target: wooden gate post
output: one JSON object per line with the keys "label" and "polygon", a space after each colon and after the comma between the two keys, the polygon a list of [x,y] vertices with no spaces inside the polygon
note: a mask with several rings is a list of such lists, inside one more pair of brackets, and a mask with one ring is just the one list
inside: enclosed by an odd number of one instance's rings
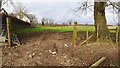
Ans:
{"label": "wooden gate post", "polygon": [[88,44],[88,38],[89,32],[88,28],[89,30],[89,25],[87,23],[86,28],[87,26],[86,34],[86,38],[87,40],[86,44]]}
{"label": "wooden gate post", "polygon": [[7,33],[8,37],[7,35],[8,39],[8,46],[11,47],[11,38],[10,25],[10,21],[9,17],[6,17],[7,30],[8,35]]}
{"label": "wooden gate post", "polygon": [[73,31],[73,35],[72,42],[72,46],[74,46],[75,48],[76,44],[77,32],[77,22],[74,22]]}

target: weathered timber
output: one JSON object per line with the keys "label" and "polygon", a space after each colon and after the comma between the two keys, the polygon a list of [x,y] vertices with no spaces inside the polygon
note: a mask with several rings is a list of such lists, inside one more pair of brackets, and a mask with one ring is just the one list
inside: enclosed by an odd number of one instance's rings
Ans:
{"label": "weathered timber", "polygon": [[90,39],[93,37],[93,33],[89,38],[82,42],[79,46],[81,46],[85,43]]}
{"label": "weathered timber", "polygon": [[11,47],[11,38],[10,25],[10,21],[8,16],[6,19],[7,27],[8,39],[8,46]]}
{"label": "weathered timber", "polygon": [[101,58],[89,67],[90,68],[95,68],[100,64],[107,58],[105,57],[103,57]]}
{"label": "weathered timber", "polygon": [[72,46],[74,46],[75,48],[76,44],[77,32],[77,22],[74,22],[73,31],[73,35],[72,42]]}
{"label": "weathered timber", "polygon": [[[87,23],[87,28],[86,35],[86,39],[88,39],[89,32],[88,28],[89,30],[89,25]],[[87,40],[86,44],[90,43],[88,42]]]}

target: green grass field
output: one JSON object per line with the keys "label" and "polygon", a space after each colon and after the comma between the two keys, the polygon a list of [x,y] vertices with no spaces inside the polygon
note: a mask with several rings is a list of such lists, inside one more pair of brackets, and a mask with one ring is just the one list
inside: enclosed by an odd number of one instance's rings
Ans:
{"label": "green grass field", "polygon": [[[54,32],[72,32],[73,30],[73,26],[56,26],[54,27],[50,26],[52,27],[48,26],[42,26],[38,27],[34,27],[22,28],[18,28],[15,30],[13,31],[18,34],[25,33],[41,32],[49,31]],[[87,28],[86,26],[77,26],[77,31],[80,32],[86,32]],[[89,26],[89,32],[95,32],[95,27],[93,26]],[[112,30],[112,31],[109,32],[115,33],[116,32]]]}
{"label": "green grass field", "polygon": [[[73,30],[73,26],[59,26],[51,27],[47,26],[43,27],[45,26],[41,26],[39,27],[35,27],[21,28],[17,28],[14,32],[18,34],[23,33],[27,33],[40,32],[50,31],[53,32],[72,32]],[[85,32],[87,29],[87,27],[85,26],[77,26],[77,31],[80,32]],[[94,32],[95,30],[94,26],[89,26],[89,32]]]}

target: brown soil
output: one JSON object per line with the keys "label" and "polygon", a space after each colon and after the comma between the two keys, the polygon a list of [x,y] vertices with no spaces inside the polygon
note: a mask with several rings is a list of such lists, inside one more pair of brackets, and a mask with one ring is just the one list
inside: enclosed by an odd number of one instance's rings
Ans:
{"label": "brown soil", "polygon": [[78,46],[78,44],[84,40],[85,40],[85,34],[83,33],[78,33],[77,43],[76,47],[73,47],[71,42],[72,36],[72,32],[63,33],[55,32],[41,32],[39,33],[24,34],[20,36],[19,36],[21,41],[21,45],[17,46],[13,46],[12,48],[7,47],[3,47],[3,66],[89,66],[99,59],[104,56],[108,57],[107,58],[101,65],[106,66],[112,65],[116,65],[118,58],[118,50],[116,45],[115,48],[111,45],[107,43],[94,43],[86,44],[83,46]]}

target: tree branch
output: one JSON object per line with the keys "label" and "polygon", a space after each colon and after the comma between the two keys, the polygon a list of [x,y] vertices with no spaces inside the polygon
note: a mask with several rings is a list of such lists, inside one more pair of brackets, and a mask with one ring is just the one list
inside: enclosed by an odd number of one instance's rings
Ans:
{"label": "tree branch", "polygon": [[119,10],[120,10],[120,5],[118,5],[118,4],[113,2],[113,3],[110,1],[109,0],[110,5],[111,5],[115,8]]}

